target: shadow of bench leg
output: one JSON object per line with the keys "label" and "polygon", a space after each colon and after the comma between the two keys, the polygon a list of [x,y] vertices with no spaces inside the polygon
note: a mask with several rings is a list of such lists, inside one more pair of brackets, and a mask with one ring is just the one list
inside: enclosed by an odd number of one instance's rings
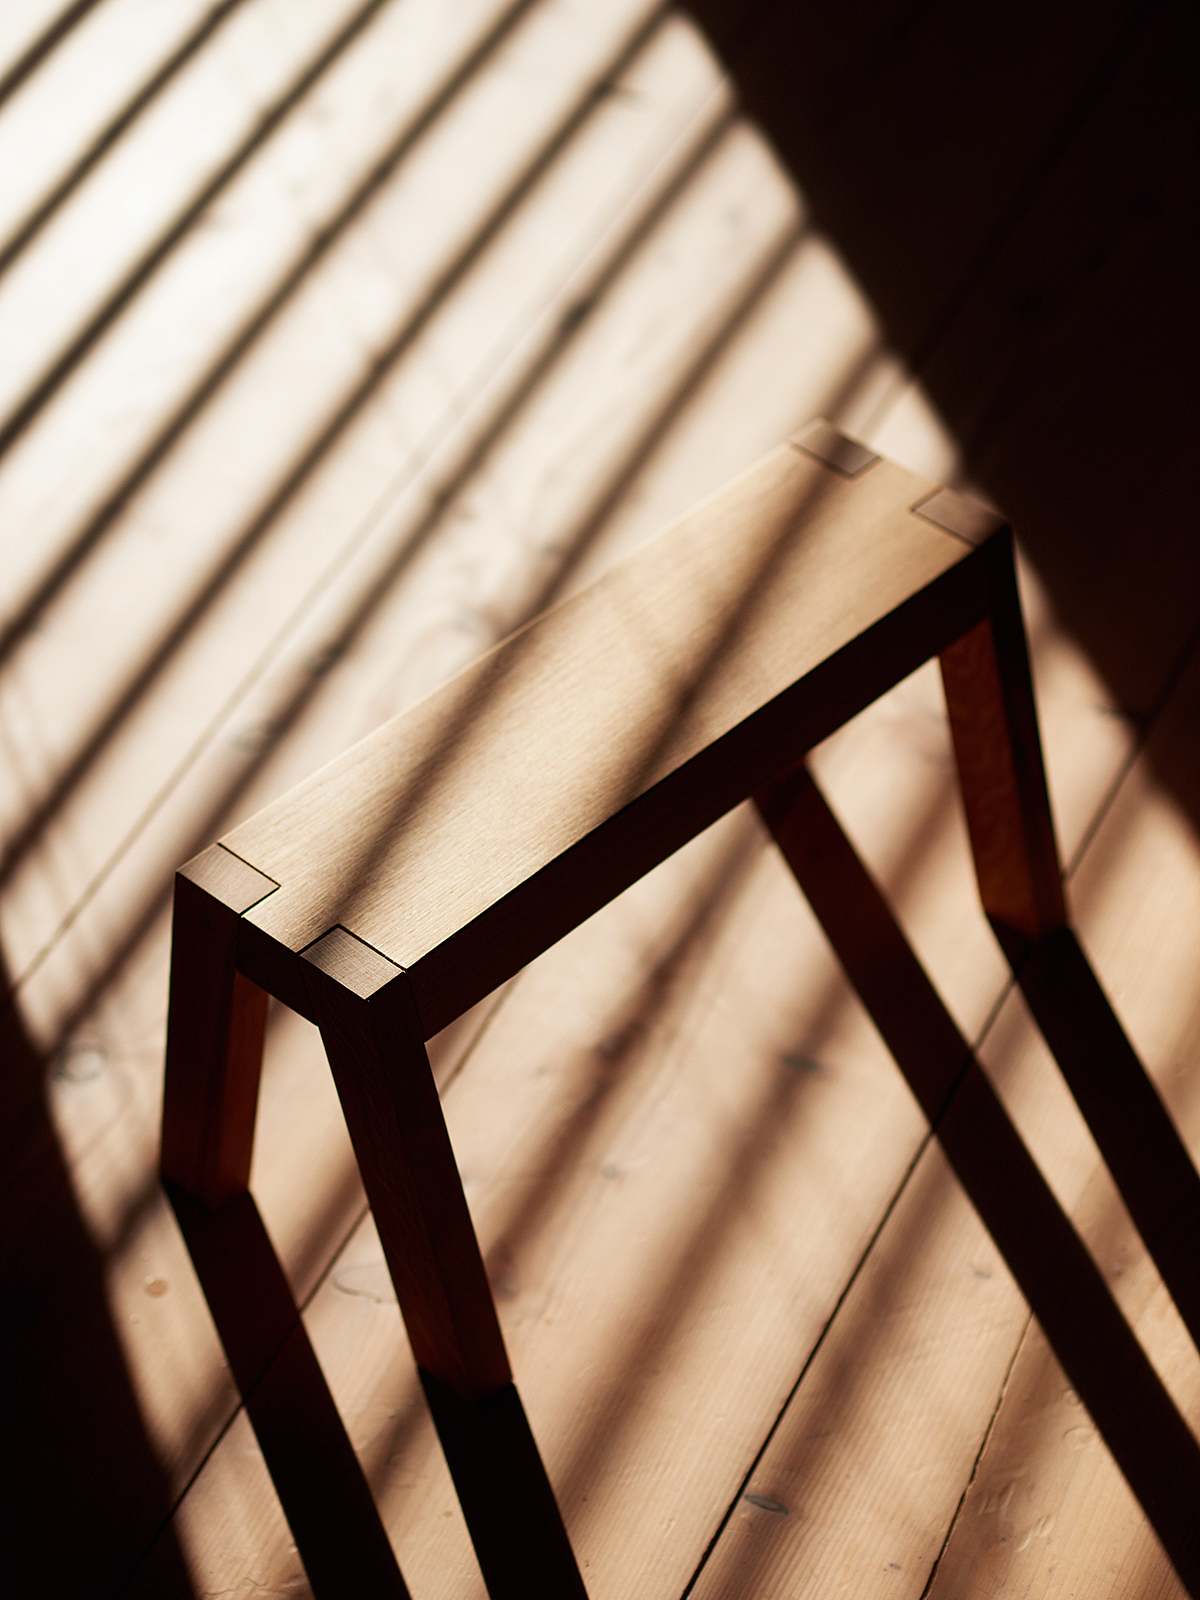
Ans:
{"label": "shadow of bench leg", "polygon": [[384,1600],[409,1600],[407,1590],[363,1472],[327,1384],[282,1269],[249,1192],[238,1195],[211,1212],[171,1185],[168,1192],[250,1420],[316,1600],[359,1600],[364,1594]]}
{"label": "shadow of bench leg", "polygon": [[548,1481],[514,1386],[495,1309],[406,978],[402,970],[342,928],[334,928],[304,952],[305,982],[329,1060],[412,1348],[491,1600],[539,1595],[584,1600],[585,1591]]}
{"label": "shadow of bench leg", "polygon": [[948,1161],[1004,1257],[1054,1351],[1190,1591],[1200,1595],[1200,1528],[1194,1511],[1200,1495],[1200,1449],[1121,1313],[1096,1265],[1030,1155],[998,1097],[908,944],[882,894],[871,879],[807,771],[791,772],[756,795],[760,811],[853,985],[936,1133]]}
{"label": "shadow of bench leg", "polygon": [[1017,976],[1024,998],[1088,1125],[1131,1216],[1195,1344],[1200,1350],[1200,1176],[1167,1110],[1099,984],[1073,931],[1065,928],[1041,940],[1022,963]]}
{"label": "shadow of bench leg", "polygon": [[1010,561],[995,559],[989,577],[991,615],[942,654],[940,660],[981,898],[1029,1007],[1093,1135],[1125,1203],[1196,1344],[1200,1349],[1200,1270],[1195,1247],[1200,1235],[1200,1178],[1163,1103],[1101,989],[1066,918],[1015,578]]}

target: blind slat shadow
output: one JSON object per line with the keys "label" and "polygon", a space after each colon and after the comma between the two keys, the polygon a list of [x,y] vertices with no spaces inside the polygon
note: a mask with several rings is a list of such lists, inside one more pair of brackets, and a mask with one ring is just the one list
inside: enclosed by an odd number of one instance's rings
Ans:
{"label": "blind slat shadow", "polygon": [[21,603],[0,634],[0,666],[37,617],[73,577],[136,493],[141,490],[263,337],[418,142],[449,108],[534,1],[518,0],[436,89],[385,150],[240,325],[101,502],[70,538],[67,548]]}
{"label": "blind slat shadow", "polygon": [[[245,0],[219,0],[94,137],[91,143],[48,190],[15,225],[0,246],[0,280],[43,229],[111,149],[178,74],[216,33],[220,27]],[[0,104],[3,99],[3,89],[0,85]]]}
{"label": "blind slat shadow", "polygon": [[[430,511],[408,532],[384,570],[344,617],[329,652],[335,659],[363,629],[440,526],[448,506],[511,427],[569,347],[580,325],[574,322],[559,328],[535,357],[483,429],[434,494]],[[185,859],[209,843],[321,688],[321,676],[311,674],[294,687],[272,716],[272,740],[250,756],[235,779],[209,800],[179,843],[178,859]],[[65,1035],[82,1018],[123,966],[169,898],[169,886],[165,881],[141,907],[123,919],[128,932],[111,938],[109,955],[79,998],[65,1013],[60,1030]],[[654,195],[647,212],[638,217],[632,235],[623,237],[593,284],[597,294],[615,281],[648,231],[708,155],[725,123],[708,132],[664,193]],[[753,277],[716,331],[671,391],[682,393],[723,347],[730,326],[736,326],[780,271],[794,243],[789,234],[764,263],[756,263]],[[146,826],[149,814],[143,815],[96,875],[59,926],[16,981],[19,987],[34,975]],[[154,798],[158,807],[186,775],[217,725],[232,707],[222,707],[206,735]],[[13,861],[35,841],[28,822],[10,845]],[[90,765],[99,749],[95,732],[90,749],[77,753],[71,771]],[[330,574],[305,599],[304,612],[326,592]],[[143,665],[137,681],[143,692],[154,675]],[[53,797],[42,806],[48,815],[62,802]],[[562,560],[571,560],[570,543],[563,541]],[[105,722],[118,725],[112,713]],[[376,382],[373,372],[364,382]]]}
{"label": "blind slat shadow", "polygon": [[209,206],[276,131],[294,109],[390,0],[366,0],[312,57],[304,68],[260,116],[247,136],[181,208],[86,321],[49,362],[0,423],[0,458],[4,455],[32,423],[189,233]]}
{"label": "blind slat shadow", "polygon": [[0,74],[0,107],[30,77],[55,48],[94,7],[98,0],[74,0],[31,41],[11,65]]}
{"label": "blind slat shadow", "polygon": [[[0,856],[0,886],[7,881],[145,695],[229,587],[278,520],[298,496],[515,211],[585,121],[602,90],[597,86],[575,105],[415,308],[411,308],[363,373],[320,424],[226,547],[220,561],[168,626],[77,749],[47,795],[31,808]],[[132,496],[144,484],[322,255],[326,244],[319,242],[245,327],[71,547],[0,641],[0,665],[32,620],[74,574]],[[642,239],[699,168],[727,124],[719,123],[701,142],[672,184],[619,246],[596,290],[601,293],[626,265]],[[381,172],[377,169],[338,219],[339,227],[351,221],[416,136],[409,129]],[[641,26],[603,68],[601,83],[623,70],[647,44],[659,19]],[[524,400],[566,348],[570,333],[555,341],[521,388]],[[441,502],[405,547],[405,565],[410,564],[441,520]],[[462,83],[458,76],[428,109],[431,120]],[[478,69],[497,40],[492,36],[468,64],[471,73]],[[507,425],[516,408],[512,405],[487,434],[489,442]],[[531,1],[522,0],[504,19],[505,32]],[[463,479],[483,457],[478,448],[458,475]]]}

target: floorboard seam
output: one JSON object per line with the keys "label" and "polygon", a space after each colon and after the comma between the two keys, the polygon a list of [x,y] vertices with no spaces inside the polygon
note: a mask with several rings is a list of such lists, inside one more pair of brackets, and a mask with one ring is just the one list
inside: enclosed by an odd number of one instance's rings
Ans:
{"label": "floorboard seam", "polygon": [[[937,1130],[971,1066],[977,1062],[978,1054],[1016,983],[1010,976],[1001,987],[976,1036],[958,1077],[920,1142],[804,1362],[802,1368],[760,1445],[679,1599],[689,1600],[702,1573],[746,1491],[747,1486],[769,1447],[847,1298],[862,1272],[888,1222],[931,1143],[937,1138]],[[989,1433],[994,1417],[988,1423]]]}
{"label": "floorboard seam", "polygon": [[996,1399],[985,1428],[966,1483],[953,1512],[941,1545],[935,1558],[927,1581],[920,1595],[920,1600],[926,1600],[930,1594],[940,1565],[948,1547],[968,1495],[978,1473],[980,1464],[1001,1409],[1013,1370],[1034,1318],[1033,1313],[1029,1312],[1014,1345],[1012,1355],[1003,1375]]}

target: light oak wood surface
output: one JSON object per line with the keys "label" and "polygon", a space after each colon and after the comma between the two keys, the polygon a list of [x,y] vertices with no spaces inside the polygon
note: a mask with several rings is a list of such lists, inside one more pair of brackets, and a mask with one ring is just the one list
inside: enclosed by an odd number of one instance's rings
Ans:
{"label": "light oak wood surface", "polygon": [[[779,826],[762,784],[931,655],[941,653],[983,900],[1002,935],[1037,940],[1063,917],[1007,531],[986,507],[906,473],[819,421],[673,531],[516,635],[445,692],[397,719],[339,764],[271,809],[267,829],[284,813],[292,847],[306,843],[288,874],[252,840],[258,818],[181,870],[175,905],[161,1169],[309,1577],[320,1593],[342,1592],[339,1549],[361,1547],[358,1581],[399,1585],[360,1470],[247,1189],[267,990],[318,1022],[426,1395],[489,1593],[500,1598],[533,1586],[583,1594],[584,1584],[516,1390],[422,1041],[754,789],[773,829]],[[430,899],[490,844],[508,845],[507,878],[485,880],[474,906],[440,934],[459,970],[422,982],[421,959],[398,962],[381,948],[404,951],[404,921],[366,941],[355,891],[388,872]],[[251,915],[297,881],[315,854],[339,897],[342,919],[296,950]],[[367,861],[331,858],[327,843],[363,815],[377,819]],[[270,1289],[261,1305],[246,1300],[247,1262],[261,1254]],[[1039,901],[1036,915],[1010,914],[1008,876]],[[992,716],[987,750],[978,744],[975,702]],[[417,848],[398,864],[389,846],[406,835]],[[1002,878],[991,868],[993,843],[1011,860]],[[284,879],[246,862],[247,847]],[[538,775],[511,795],[522,767]],[[933,1117],[947,1089],[923,1101]],[[473,806],[487,826],[472,839]]]}
{"label": "light oak wood surface", "polygon": [[[448,679],[544,605],[581,587],[812,416],[824,414],[933,481],[957,480],[954,441],[887,345],[875,312],[756,125],[737,116],[728,79],[694,27],[646,7],[530,7],[462,83],[453,75],[512,8],[385,3],[179,244],[0,461],[6,616],[64,575],[0,663],[1,801],[9,857],[0,894],[0,940],[44,1115],[6,1106],[20,1177],[6,1216],[4,1332],[26,1376],[30,1527],[54,1514],[31,1584],[154,1594],[306,1592],[305,1578],[155,1170],[166,988],[165,887],[176,864]],[[920,1156],[921,1118],[754,821],[732,818],[611,905],[430,1046],[518,1379],[595,1593],[682,1593],[732,1505],[699,1584],[767,1593],[825,1561],[835,1583],[920,1597],[948,1534],[932,1593],[1055,1592],[1178,1594],[1155,1535],[1077,1407],[934,1147]],[[977,911],[937,674],[923,671],[816,752],[817,775],[959,1022],[1068,1206],[1185,1412],[1195,1357],[1111,1195],[1072,1105],[1013,1002],[987,1032],[1006,966]],[[272,1007],[251,1182],[414,1594],[469,1593],[479,1579],[409,1358],[316,1030]],[[1128,703],[1097,675],[1027,568],[1022,576],[1055,818],[1089,955],[1187,1131],[1194,836],[1158,783],[1162,753],[1130,763],[1181,645],[1195,607],[1177,583]],[[357,7],[243,0],[0,280],[7,413],[277,94]],[[0,108],[2,238],[209,7],[98,0]],[[295,464],[447,269],[463,261],[442,302],[240,564],[227,560]],[[364,179],[448,82],[450,98],[193,415],[189,399]],[[835,1398],[837,1437],[768,1460],[820,1515],[798,1547],[793,1516],[735,1497],[800,1374],[793,1410],[812,1419]],[[997,260],[998,360],[1024,349],[1028,300],[1057,305],[1057,257],[1031,259],[1019,228]],[[1129,512],[1128,596],[1157,581],[1164,517],[1152,473]],[[1021,419],[1051,435],[1063,419],[1020,382],[1006,390],[992,456],[1022,461]],[[67,5],[38,2],[0,14],[0,73]],[[937,296],[957,281],[998,200],[976,183],[964,238],[937,261]],[[1030,219],[1080,203],[1087,129]],[[1045,330],[1097,408],[1110,394],[1051,314]],[[1008,374],[951,342],[984,411]],[[1057,86],[1020,119],[1030,153],[1058,122]],[[545,165],[470,256],[472,242],[542,150]],[[1068,472],[1049,486],[1048,523],[1070,517]],[[963,1502],[975,1450],[994,1413],[988,1448]],[[161,458],[152,447],[175,416],[181,431]],[[1165,734],[1168,755],[1189,741],[1186,719]],[[105,509],[144,461],[135,494]]]}
{"label": "light oak wood surface", "polygon": [[[675,774],[968,555],[972,546],[911,509],[929,500],[935,486],[864,454],[865,471],[848,479],[795,444],[782,449],[646,550],[543,618],[222,841],[274,883],[246,919],[275,942],[297,952],[335,926],[344,927],[412,975],[418,1007],[442,1005],[423,1019],[428,1034],[453,1019],[450,996],[481,980],[465,971],[424,981],[422,962],[436,966],[439,949],[575,845]],[[621,846],[613,841],[610,893],[622,886]],[[796,708],[800,726],[819,721],[830,713]],[[426,987],[441,984],[449,995],[425,1002]]]}
{"label": "light oak wood surface", "polygon": [[[1194,1337],[1198,1321],[1179,1228],[1190,1233],[1197,1175],[1067,928],[1009,543],[995,513],[946,489],[894,480],[870,449],[817,422],[789,447],[819,469],[795,485],[772,457],[666,536],[484,658],[482,693],[435,696],[371,740],[391,758],[356,768],[356,753],[278,805],[294,842],[348,816],[383,814],[374,858],[388,870],[391,828],[423,833],[420,810],[388,815],[389,777],[413,744],[421,788],[460,830],[438,866],[445,875],[473,857],[470,803],[439,782],[438,757],[467,731],[472,785],[491,798],[491,833],[508,840],[502,803],[524,748],[527,764],[562,703],[538,689],[552,682],[583,729],[557,797],[599,791],[601,807],[551,837],[551,854],[514,856],[521,869],[442,934],[442,944],[522,900],[553,863],[562,882],[547,915],[512,912],[510,946],[533,955],[696,831],[715,807],[727,810],[748,788],[975,1205],[1185,1582],[1193,1580],[1195,1534],[1186,1508],[1200,1485],[1200,1451],[997,1098],[807,774],[792,765],[831,720],[844,722],[925,656],[939,654],[981,903]],[[313,1469],[300,1466],[304,1494],[290,1486],[298,1458],[257,1414],[259,1382],[278,1382],[285,1368],[238,1358],[244,1342],[266,1351],[254,1312],[230,1299],[233,1265],[206,1244],[249,1177],[216,1152],[242,1146],[253,1121],[235,1107],[256,1094],[259,1046],[245,1051],[239,986],[244,972],[319,1023],[420,1374],[489,1594],[517,1593],[524,1578],[582,1593],[581,1579],[520,1405],[420,1040],[434,1031],[418,958],[401,964],[380,949],[403,935],[398,919],[372,945],[349,916],[303,944],[302,993],[259,910],[302,874],[301,856],[278,881],[221,844],[183,870],[177,908],[164,1129],[163,1178],[184,1188],[174,1202],[310,1577],[321,1592],[344,1575],[324,1572],[339,1535],[304,1505]],[[593,715],[596,680],[616,679],[627,731],[696,722],[701,731],[644,783],[611,792],[605,781],[614,731]],[[773,632],[804,637],[806,620],[853,615],[825,653],[780,676],[776,639],[746,605],[766,576],[792,605]],[[655,624],[651,670],[609,672],[616,636],[593,621],[630,612]],[[935,526],[967,551],[913,578],[895,521]],[[444,1022],[484,992],[475,952],[431,1005]],[[503,1401],[518,1427],[491,1466],[481,1426]],[[644,819],[656,782],[681,792],[672,833]],[[887,607],[863,605],[860,573],[900,572]],[[410,863],[409,881],[433,892],[438,833]],[[597,901],[583,848],[598,840],[614,875]],[[712,582],[726,550],[741,565],[758,561],[751,583]],[[823,585],[823,524],[840,535],[840,572]],[[1142,1171],[1151,1151],[1172,1186],[1167,1208]],[[528,1484],[496,1515],[497,1471]],[[209,1043],[188,1020],[197,1003],[211,1007],[216,1033]],[[1064,983],[1080,1016],[1080,1047],[1060,1015]],[[728,665],[734,691],[710,709],[705,692]],[[189,953],[193,939],[222,956],[208,977]],[[357,888],[372,876],[351,858],[331,865]],[[616,825],[636,811],[644,838],[631,848]],[[225,931],[200,936],[210,913],[189,907],[200,892]],[[535,1520],[533,1542],[513,1543],[513,1516]],[[786,1516],[786,1503],[752,1492],[751,1503]],[[854,489],[884,482],[885,504]],[[246,850],[257,818],[231,840]],[[1102,1065],[1106,1095],[1098,1099],[1091,1078]],[[335,1449],[354,1461],[340,1424]],[[201,1224],[194,1200],[218,1211]],[[519,796],[529,810],[538,779]]]}

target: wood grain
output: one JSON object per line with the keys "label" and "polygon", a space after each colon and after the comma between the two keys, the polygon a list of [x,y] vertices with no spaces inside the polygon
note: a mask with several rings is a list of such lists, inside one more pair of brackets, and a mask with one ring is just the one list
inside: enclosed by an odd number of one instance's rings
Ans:
{"label": "wood grain", "polygon": [[[530,6],[531,27],[459,90],[343,235],[322,232],[505,7],[403,0],[323,76],[0,464],[7,598],[17,613],[56,571],[68,574],[2,665],[0,812],[8,845],[0,933],[47,1118],[4,1107],[19,1168],[2,1328],[21,1360],[31,1528],[46,1527],[26,1589],[118,1586],[168,1516],[141,1593],[305,1591],[305,1580],[173,1218],[156,1184],[170,870],[562,594],[582,585],[812,415],[827,415],[933,480],[956,471],[952,443],[888,346],[894,304],[871,305],[819,227],[857,210],[886,291],[919,280],[926,312],[995,218],[999,192],[964,149],[944,147],[945,83],[894,65],[954,50],[963,21],[938,8],[867,61],[807,47],[779,75],[793,113],[838,107],[837,173],[801,195],[693,28],[674,15],[594,101],[378,388],[281,511],[271,498],[337,407],[472,240],[647,8]],[[681,1593],[830,1315],[841,1304],[814,1366],[809,1451],[837,1470],[799,1476],[834,1588],[848,1536],[881,1558],[862,1583],[920,1594],[943,1524],[1021,1331],[1022,1304],[933,1150],[903,1188],[921,1128],[905,1090],[831,968],[819,935],[762,841],[738,893],[703,839],[694,895],[658,873],[517,979],[450,1092],[447,1114],[524,1397],[597,1593]],[[984,288],[996,311],[948,342],[949,395],[990,427],[1008,476],[990,491],[1028,524],[1064,615],[1117,674],[1107,689],[1046,606],[1027,607],[1058,836],[1073,857],[1136,740],[1195,607],[1173,568],[1186,423],[1107,338],[1131,327],[1149,364],[1187,349],[1170,294],[1191,258],[1126,157],[1171,111],[1080,139]],[[479,1584],[466,1533],[416,1381],[369,1218],[355,1163],[316,1030],[271,1008],[252,1185],[269,1235],[311,1337],[417,1594]],[[189,196],[208,151],[219,159],[352,0],[243,0],[219,48],[174,81],[0,290],[12,396]],[[1005,977],[988,925],[976,914],[935,669],[907,683],[817,754],[819,774],[965,1034],[977,1036]],[[1049,1355],[1029,1342],[996,1420],[998,1455],[945,1588],[1178,1590],[1160,1548]],[[1186,821],[1166,815],[1144,764],[1094,877],[1084,943],[1180,1126],[1188,1133],[1193,911]],[[35,1],[0,16],[5,63],[61,11],[88,14],[4,103],[0,139],[11,156],[0,215],[15,220],[202,6]],[[1096,1154],[1036,1038],[1012,1054],[1014,1003],[986,1059],[1011,1113],[1065,1202],[1074,1203]],[[1188,1339],[1103,1175],[1078,1225],[1180,1404],[1190,1392]],[[1051,16],[1018,140],[1004,143],[1003,175],[1043,153],[1047,128],[1094,66],[1110,11],[1068,44]],[[844,112],[857,93],[874,172],[878,128],[896,122],[906,184],[868,204],[842,163],[861,130]],[[1084,482],[1076,448],[1136,405],[1145,420]],[[224,354],[314,250],[320,259],[224,377]],[[1004,52],[947,88],[959,107],[1016,80]],[[881,1241],[876,1295],[841,1294],[898,1189]],[[923,229],[919,267],[876,226],[881,214]],[[1174,29],[1171,7],[1137,74],[1154,83]],[[440,1082],[477,1033],[430,1043]],[[1118,295],[1131,246],[1154,293]],[[734,1513],[777,1528],[795,1517],[743,1502]],[[265,509],[254,556],[222,566]],[[27,1187],[62,1154],[61,1193]],[[1129,614],[1161,590],[1152,638]],[[1070,251],[1046,245],[1046,216],[1074,231]],[[821,1407],[833,1377],[855,1427]],[[911,162],[934,109],[936,159]],[[946,162],[972,179],[946,206]],[[1149,275],[1142,237],[1171,244]],[[76,1204],[81,1253],[57,1227]]]}
{"label": "wood grain", "polygon": [[305,953],[305,979],[322,1035],[418,1364],[450,1389],[471,1401],[488,1397],[508,1383],[511,1374],[434,1084],[403,973],[340,929]]}
{"label": "wood grain", "polygon": [[[786,446],[670,534],[540,620],[286,798],[227,836],[228,846],[282,884],[246,921],[294,951],[339,923],[408,971],[425,1030],[432,1033],[561,933],[745,795],[746,790],[855,712],[974,620],[970,588],[936,590],[933,581],[968,561],[969,548],[908,512],[929,486],[884,462],[852,481]],[[595,859],[564,858],[553,879],[544,870],[591,834]],[[519,751],[533,729],[543,757],[530,769]],[[531,882],[531,912],[513,893]],[[467,876],[458,865],[469,858],[481,869]]]}

